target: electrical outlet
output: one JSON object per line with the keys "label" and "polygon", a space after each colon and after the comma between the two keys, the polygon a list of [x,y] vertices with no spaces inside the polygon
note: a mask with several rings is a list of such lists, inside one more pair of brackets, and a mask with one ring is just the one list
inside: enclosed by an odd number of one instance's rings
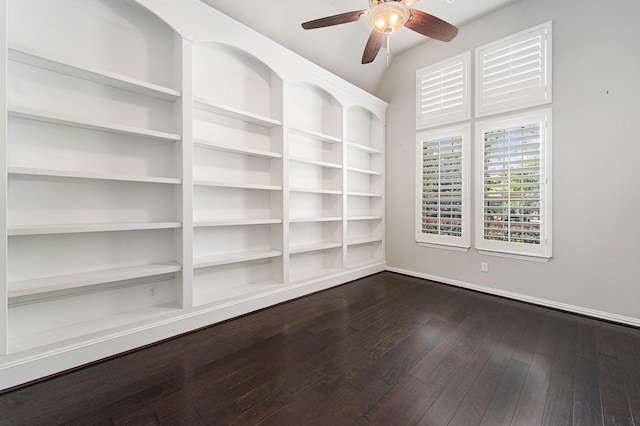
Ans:
{"label": "electrical outlet", "polygon": [[481,267],[480,267],[482,272],[488,272],[488,263],[484,262],[481,262]]}
{"label": "electrical outlet", "polygon": [[149,299],[154,299],[158,297],[159,293],[159,289],[157,285],[153,285],[148,288]]}

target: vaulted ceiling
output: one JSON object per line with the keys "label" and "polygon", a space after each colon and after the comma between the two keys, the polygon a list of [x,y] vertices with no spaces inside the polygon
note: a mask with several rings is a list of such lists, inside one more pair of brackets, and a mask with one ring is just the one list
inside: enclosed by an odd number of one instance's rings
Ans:
{"label": "vaulted ceiling", "polygon": [[[367,91],[374,92],[386,71],[386,48],[382,49],[374,62],[366,65],[361,64],[362,53],[371,29],[367,20],[330,27],[311,30],[302,30],[301,23],[326,16],[369,8],[368,0],[202,0],[202,1],[300,55]],[[423,0],[411,6],[436,16],[464,30],[464,24],[518,0]],[[391,59],[396,55],[424,42],[441,42],[431,40],[406,28],[403,28],[391,35],[390,42]]]}

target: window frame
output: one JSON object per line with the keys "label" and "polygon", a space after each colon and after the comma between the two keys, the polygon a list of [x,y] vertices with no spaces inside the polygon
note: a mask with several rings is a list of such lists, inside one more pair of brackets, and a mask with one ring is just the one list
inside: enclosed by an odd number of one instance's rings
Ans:
{"label": "window frame", "polygon": [[[492,118],[476,122],[475,129],[475,169],[475,246],[479,253],[483,254],[546,262],[552,257],[552,187],[551,183],[552,165],[552,108],[545,108]],[[485,154],[484,145],[484,136],[486,132],[528,125],[540,122],[540,141],[541,159],[540,182],[540,244],[531,244],[488,240],[484,238],[484,163]]]}
{"label": "window frame", "polygon": [[[470,217],[471,218],[470,188],[471,136],[471,126],[469,122],[442,128],[417,132],[416,139],[416,186],[415,209],[415,241],[422,246],[444,248],[467,251],[471,245]],[[461,180],[462,236],[452,236],[436,234],[429,234],[422,232],[423,175],[423,146],[424,142],[461,136],[462,141]]]}
{"label": "window frame", "polygon": [[[471,104],[470,95],[471,73],[471,50],[423,68],[416,71],[416,129],[420,130],[467,120],[471,119]],[[457,64],[462,64],[462,102],[461,107],[453,111],[442,109],[430,114],[422,114],[422,108],[423,99],[422,92],[422,78],[429,74],[435,74],[444,72],[449,69],[459,65]],[[438,96],[442,97],[442,93]]]}

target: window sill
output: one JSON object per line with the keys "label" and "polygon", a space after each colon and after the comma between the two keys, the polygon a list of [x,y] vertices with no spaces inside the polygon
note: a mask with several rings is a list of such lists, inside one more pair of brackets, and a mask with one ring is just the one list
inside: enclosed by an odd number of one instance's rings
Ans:
{"label": "window sill", "polygon": [[431,243],[421,242],[418,241],[417,243],[420,247],[424,247],[437,249],[441,249],[460,252],[468,252],[470,247],[468,246],[460,246],[444,244]]}
{"label": "window sill", "polygon": [[511,253],[493,251],[482,249],[477,249],[478,253],[482,255],[507,258],[512,259],[528,261],[540,263],[547,263],[551,260],[551,256],[545,257],[546,256],[531,255]]}

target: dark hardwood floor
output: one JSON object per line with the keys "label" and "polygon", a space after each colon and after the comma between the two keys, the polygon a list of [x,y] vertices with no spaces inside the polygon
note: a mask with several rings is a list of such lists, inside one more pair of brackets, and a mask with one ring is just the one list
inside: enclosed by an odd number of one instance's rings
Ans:
{"label": "dark hardwood floor", "polygon": [[385,272],[208,328],[32,385],[0,395],[0,424],[75,424],[338,425],[347,424],[396,425],[539,425],[640,424],[640,330],[571,315],[396,274]]}

